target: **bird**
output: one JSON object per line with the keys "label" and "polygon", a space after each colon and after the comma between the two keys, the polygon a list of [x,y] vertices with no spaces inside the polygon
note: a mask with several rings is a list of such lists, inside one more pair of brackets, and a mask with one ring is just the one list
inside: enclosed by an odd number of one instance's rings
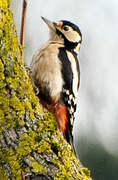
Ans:
{"label": "bird", "polygon": [[36,52],[33,57],[30,66],[31,72],[31,76],[34,84],[38,89],[38,96],[42,104],[49,112],[53,113],[56,119],[59,129],[65,138],[67,142],[71,145],[73,151],[75,152],[73,141],[73,125],[75,117],[77,102],[78,91],[80,82],[80,73],[79,62],[77,56],[80,49],[81,44],[82,40],[82,35],[79,27],[75,24],[69,21],[65,20],[61,20],[57,22],[50,21],[46,18],[42,17],[42,19],[47,25],[49,29],[50,37],[48,41],[40,48]]}

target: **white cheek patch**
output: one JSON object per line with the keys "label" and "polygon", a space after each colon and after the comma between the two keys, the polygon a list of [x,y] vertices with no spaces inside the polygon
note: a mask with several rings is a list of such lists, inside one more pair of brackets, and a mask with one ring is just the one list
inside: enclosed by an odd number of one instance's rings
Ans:
{"label": "white cheek patch", "polygon": [[73,30],[74,31],[69,31],[65,33],[64,34],[67,39],[71,42],[79,42],[81,39],[81,37],[78,32],[77,32]]}

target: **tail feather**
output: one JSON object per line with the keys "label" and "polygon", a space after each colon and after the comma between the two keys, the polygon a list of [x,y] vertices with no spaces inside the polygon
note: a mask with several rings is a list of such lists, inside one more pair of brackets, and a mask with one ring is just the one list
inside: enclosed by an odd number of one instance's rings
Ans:
{"label": "tail feather", "polygon": [[70,122],[67,127],[67,128],[66,132],[65,137],[68,143],[71,145],[72,149],[72,150],[76,156],[76,153],[75,148],[73,142],[72,128],[70,124]]}

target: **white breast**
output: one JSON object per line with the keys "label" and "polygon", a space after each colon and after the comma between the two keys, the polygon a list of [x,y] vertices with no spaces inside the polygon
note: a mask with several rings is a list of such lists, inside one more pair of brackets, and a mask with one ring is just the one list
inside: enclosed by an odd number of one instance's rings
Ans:
{"label": "white breast", "polygon": [[41,87],[43,88],[43,86],[48,88],[46,89],[49,89],[50,95],[50,96],[58,100],[60,97],[60,93],[62,92],[62,88],[64,83],[62,78],[61,69],[61,63],[58,59],[58,44],[48,44],[46,47],[40,50],[39,51],[35,57],[33,62],[32,69],[32,76],[33,76],[35,80],[37,80]]}

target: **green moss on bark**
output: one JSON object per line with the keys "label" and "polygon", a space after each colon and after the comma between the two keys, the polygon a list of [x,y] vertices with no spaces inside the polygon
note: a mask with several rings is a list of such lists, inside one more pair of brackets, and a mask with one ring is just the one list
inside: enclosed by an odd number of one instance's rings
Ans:
{"label": "green moss on bark", "polygon": [[32,84],[24,65],[21,59],[21,53],[22,49],[19,45],[15,26],[13,20],[13,12],[9,9],[10,1],[8,0],[0,0],[0,179],[6,180],[13,179],[21,180],[22,178],[21,174],[24,172],[28,177],[28,173],[33,176],[36,173],[40,174],[41,173],[52,177],[56,180],[66,179],[71,180],[71,179],[86,180],[91,179],[90,177],[89,170],[80,168],[80,163],[71,150],[70,146],[69,146],[60,133],[57,127],[57,123],[51,113],[46,112],[42,112],[42,108],[33,90]]}

